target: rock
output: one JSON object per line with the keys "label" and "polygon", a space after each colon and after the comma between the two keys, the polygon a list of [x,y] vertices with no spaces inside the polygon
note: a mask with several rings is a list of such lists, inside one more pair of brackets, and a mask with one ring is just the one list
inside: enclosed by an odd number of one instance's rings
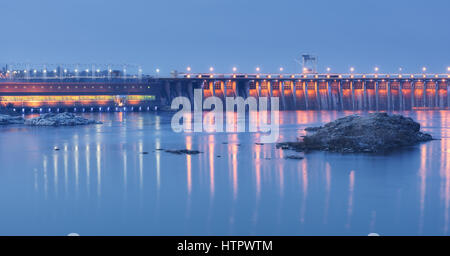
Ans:
{"label": "rock", "polygon": [[324,127],[321,126],[319,127],[308,127],[303,130],[310,132],[314,132]]}
{"label": "rock", "polygon": [[296,155],[289,155],[285,156],[285,159],[291,159],[300,160],[304,159],[304,157]]}
{"label": "rock", "polygon": [[163,150],[166,152],[174,154],[187,154],[189,155],[194,154],[198,154],[202,152],[195,150],[181,149],[179,150]]}
{"label": "rock", "polygon": [[354,153],[364,152],[368,153],[381,152],[385,152],[402,147],[414,145],[418,143],[428,141],[433,139],[431,135],[420,132],[420,124],[414,121],[410,118],[399,115],[389,115],[386,113],[373,113],[366,116],[352,115],[341,118],[317,128],[314,134],[305,136],[302,141],[282,143],[277,144],[277,148],[288,149],[292,149],[297,151],[320,150],[337,152]]}
{"label": "rock", "polygon": [[23,117],[19,116],[15,116],[0,114],[0,125],[17,124],[23,124],[25,121]]}
{"label": "rock", "polygon": [[83,118],[85,117],[78,116],[72,113],[65,112],[63,113],[46,113],[34,118],[28,119],[25,122],[26,125],[35,126],[71,126],[80,125],[97,124],[101,124],[101,122],[89,119]]}

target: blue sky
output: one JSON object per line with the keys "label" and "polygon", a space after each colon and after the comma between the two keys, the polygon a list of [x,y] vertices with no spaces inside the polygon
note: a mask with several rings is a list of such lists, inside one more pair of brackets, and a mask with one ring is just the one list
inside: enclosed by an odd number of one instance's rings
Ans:
{"label": "blue sky", "polygon": [[287,72],[296,72],[299,68],[294,60],[301,52],[310,52],[319,56],[319,71],[329,66],[335,72],[346,72],[353,65],[358,72],[370,72],[377,65],[381,72],[396,72],[400,66],[407,72],[419,72],[422,66],[426,66],[430,72],[445,72],[450,63],[450,1],[446,0],[367,0],[275,0],[121,0],[87,0],[67,1],[45,0],[0,0],[1,12],[0,63],[102,63],[129,63],[142,65],[144,73],[152,73],[158,67],[163,74],[175,69],[183,70],[190,65],[194,72],[204,72],[212,65],[217,72],[230,72],[234,65],[242,72],[253,72],[258,65],[263,72],[276,72],[282,65]]}

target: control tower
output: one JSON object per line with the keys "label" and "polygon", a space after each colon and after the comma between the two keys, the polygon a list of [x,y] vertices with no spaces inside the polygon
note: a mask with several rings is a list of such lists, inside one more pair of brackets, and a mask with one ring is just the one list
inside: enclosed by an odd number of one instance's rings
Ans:
{"label": "control tower", "polygon": [[317,67],[318,57],[314,55],[308,54],[303,54],[301,55],[302,73],[307,74],[313,74],[317,73]]}

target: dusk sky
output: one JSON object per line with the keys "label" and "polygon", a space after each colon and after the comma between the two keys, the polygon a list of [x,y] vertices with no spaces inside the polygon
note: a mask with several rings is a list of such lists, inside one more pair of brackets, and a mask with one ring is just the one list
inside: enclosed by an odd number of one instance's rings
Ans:
{"label": "dusk sky", "polygon": [[334,72],[347,72],[352,65],[359,72],[371,72],[376,65],[383,72],[397,72],[400,66],[407,72],[420,72],[421,66],[426,66],[430,72],[444,73],[450,65],[450,15],[450,0],[380,0],[372,1],[350,0],[279,0],[275,1],[267,0],[252,1],[246,0],[132,0],[125,1],[97,0],[59,1],[53,0],[20,0],[8,1],[0,0],[1,12],[0,63],[83,63],[116,64],[129,63],[142,65],[145,74],[153,73],[156,68],[161,69],[161,73],[167,73],[175,69],[182,71],[191,65],[193,72],[206,72],[211,65],[218,72],[230,72],[234,65],[242,72],[252,72],[260,65],[262,72],[276,72],[280,66],[288,72],[298,72],[300,68],[294,61],[303,52],[313,53],[319,57],[319,72],[330,66]]}

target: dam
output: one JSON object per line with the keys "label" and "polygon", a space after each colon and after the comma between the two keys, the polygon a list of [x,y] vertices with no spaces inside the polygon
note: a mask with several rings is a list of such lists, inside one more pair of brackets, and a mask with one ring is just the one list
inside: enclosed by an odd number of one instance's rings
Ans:
{"label": "dam", "polygon": [[382,110],[386,111],[424,109],[447,109],[450,105],[450,94],[449,83],[450,75],[444,74],[186,74],[181,78],[162,78],[155,80],[161,87],[160,98],[161,104],[169,104],[174,97],[181,96],[192,98],[193,89],[202,89],[204,99],[213,96],[223,99],[227,97],[279,97],[280,107],[283,110]]}
{"label": "dam", "polygon": [[55,70],[55,74],[27,76],[23,70],[21,75],[17,72],[14,77],[11,71],[0,73],[0,106],[23,112],[32,112],[71,111],[75,112],[92,111],[153,111],[161,108],[167,109],[175,97],[182,96],[188,97],[192,102],[194,89],[201,89],[204,98],[217,97],[223,100],[227,97],[279,97],[280,110],[362,110],[385,111],[424,109],[450,109],[450,74],[337,74],[333,73],[311,74],[250,74],[234,73],[228,74],[206,73],[183,73],[165,77],[158,77],[147,75],[126,75],[109,71],[99,71],[94,75],[84,74],[76,75],[72,72],[63,75]]}

